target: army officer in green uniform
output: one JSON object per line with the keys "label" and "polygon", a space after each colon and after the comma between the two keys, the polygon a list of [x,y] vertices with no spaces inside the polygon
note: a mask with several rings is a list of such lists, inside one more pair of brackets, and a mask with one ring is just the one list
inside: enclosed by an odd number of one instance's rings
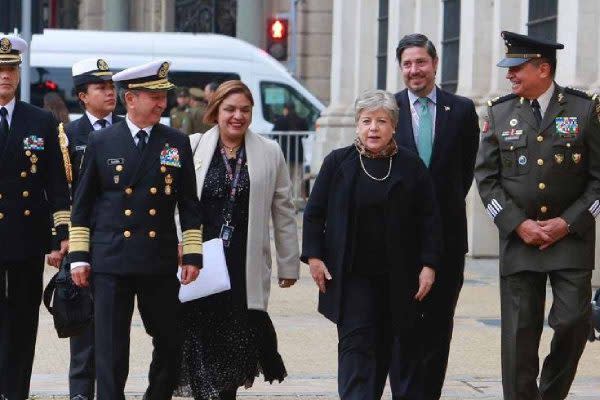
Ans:
{"label": "army officer in green uniform", "polygon": [[[487,212],[499,229],[500,243],[500,276],[502,329],[502,370],[504,398],[510,400],[565,399],[575,375],[590,327],[591,274],[594,267],[595,219],[600,211],[600,127],[597,114],[598,104],[595,98],[576,90],[561,87],[554,82],[557,49],[563,49],[563,45],[508,32],[501,32],[506,44],[506,56],[497,66],[508,68],[507,77],[512,87],[512,94],[490,101],[475,170],[475,174],[480,194]],[[554,331],[550,352],[544,361],[538,387],[537,380],[539,368],[538,348],[543,326],[546,284],[549,279],[554,299],[547,322]]]}
{"label": "army officer in green uniform", "polygon": [[190,93],[188,87],[181,87],[177,89],[176,96],[177,105],[170,110],[170,126],[188,135],[195,132],[192,129],[192,123],[190,107]]}

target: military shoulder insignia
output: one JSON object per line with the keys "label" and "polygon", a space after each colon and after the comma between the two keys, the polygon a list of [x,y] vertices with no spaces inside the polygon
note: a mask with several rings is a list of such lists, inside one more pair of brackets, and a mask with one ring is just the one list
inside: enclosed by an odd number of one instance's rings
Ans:
{"label": "military shoulder insignia", "polygon": [[564,93],[565,93],[588,99],[594,100],[594,95],[591,95],[583,91],[569,87],[565,87],[564,89]]}
{"label": "military shoulder insignia", "polygon": [[12,48],[12,45],[9,39],[5,37],[4,36],[1,40],[0,38],[0,53],[6,53],[4,54],[11,52]]}
{"label": "military shoulder insignia", "polygon": [[160,154],[160,164],[166,166],[181,167],[180,157],[179,154],[178,149],[174,147],[170,147],[170,144],[166,144]]}
{"label": "military shoulder insignia", "polygon": [[160,78],[166,78],[169,70],[169,63],[165,62],[161,65],[161,66],[158,71],[158,77]]}
{"label": "military shoulder insignia", "polygon": [[105,71],[109,70],[109,68],[108,63],[104,60],[102,59],[98,59],[97,62],[97,68],[101,71]]}
{"label": "military shoulder insignia", "polygon": [[488,106],[491,107],[493,106],[512,99],[517,98],[517,96],[516,95],[511,93],[507,95],[499,97],[496,97],[492,99],[487,102]]}

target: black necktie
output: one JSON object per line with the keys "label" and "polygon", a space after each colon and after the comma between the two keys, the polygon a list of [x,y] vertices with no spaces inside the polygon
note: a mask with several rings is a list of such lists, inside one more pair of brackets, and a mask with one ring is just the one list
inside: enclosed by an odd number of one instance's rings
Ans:
{"label": "black necktie", "polygon": [[146,137],[149,135],[144,130],[140,130],[136,135],[136,136],[138,139],[137,147],[141,154],[144,150],[146,146]]}
{"label": "black necktie", "polygon": [[102,129],[105,128],[106,128],[107,124],[107,120],[104,119],[100,119],[95,122],[100,125]]}
{"label": "black necktie", "polygon": [[540,127],[542,119],[540,105],[537,99],[535,99],[531,102],[531,106],[538,125],[538,127]]}
{"label": "black necktie", "polygon": [[8,117],[8,111],[5,107],[1,107],[0,110],[0,155],[4,150],[8,138],[9,132]]}

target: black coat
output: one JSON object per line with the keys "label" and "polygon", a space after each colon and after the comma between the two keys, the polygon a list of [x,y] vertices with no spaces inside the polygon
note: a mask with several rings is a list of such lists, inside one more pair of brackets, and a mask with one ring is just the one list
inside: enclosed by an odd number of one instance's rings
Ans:
{"label": "black coat", "polygon": [[[90,134],[94,129],[86,113],[83,113],[82,117],[69,123],[64,127],[69,143],[68,147],[72,169],[72,173],[73,181],[71,187],[72,193],[74,194],[79,176],[81,165]],[[124,120],[123,118],[113,113],[111,126]]]}
{"label": "black coat", "polygon": [[58,142],[57,124],[51,113],[21,101],[16,101],[10,127],[10,132],[4,152],[0,156],[0,262],[21,261],[42,255],[50,251],[52,227],[56,227],[57,241],[67,239],[68,231],[70,201],[64,165]]}
{"label": "black coat", "polygon": [[[387,259],[390,270],[391,300],[393,317],[396,327],[405,328],[408,332],[415,322],[419,304],[413,299],[418,289],[418,276],[424,264],[436,268],[439,264],[441,228],[431,179],[424,164],[416,155],[405,149],[400,148],[394,157],[391,174],[387,181],[388,199],[384,208],[387,223],[382,228],[382,240],[386,241]],[[320,293],[319,312],[335,323],[339,322],[342,296],[353,295],[341,293],[344,274],[352,260],[347,260],[354,238],[350,228],[354,210],[352,204],[356,178],[361,171],[358,152],[353,145],[333,151],[325,158],[309,198],[304,214],[302,259],[306,264],[310,257],[322,259],[334,278],[327,282],[326,294]]]}
{"label": "black coat", "polygon": [[[442,223],[445,254],[456,255],[464,255],[468,250],[467,225],[465,203],[465,198],[473,182],[474,168],[479,142],[479,130],[478,117],[472,100],[449,93],[437,88],[435,132],[432,155],[429,171],[433,180],[436,196],[440,209]],[[396,134],[397,144],[418,154],[413,132],[412,119],[407,89],[395,94],[400,113]]]}
{"label": "black coat", "polygon": [[[201,266],[201,246],[189,246],[193,251],[187,253],[186,236],[190,231],[195,240],[200,233],[201,218],[196,188],[196,179],[189,137],[174,129],[160,124],[154,126],[143,154],[139,153],[125,120],[90,135],[73,203],[70,257],[71,262],[89,262],[94,272],[130,275],[175,274],[177,270],[177,238],[174,211],[177,204],[184,238],[184,250],[183,263]],[[169,148],[177,153],[180,166],[169,165],[163,159]]]}

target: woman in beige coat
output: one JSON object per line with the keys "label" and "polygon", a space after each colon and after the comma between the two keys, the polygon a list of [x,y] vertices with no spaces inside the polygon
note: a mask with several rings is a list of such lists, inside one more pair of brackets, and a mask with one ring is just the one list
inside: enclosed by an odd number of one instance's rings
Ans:
{"label": "woman in beige coat", "polygon": [[268,381],[281,380],[286,376],[286,371],[277,349],[276,335],[270,319],[266,312],[271,284],[271,259],[269,221],[272,217],[277,259],[277,272],[280,288],[291,287],[299,277],[299,253],[296,221],[290,195],[291,184],[288,169],[278,143],[251,132],[248,128],[251,122],[253,101],[251,91],[240,81],[229,81],[220,85],[207,109],[204,122],[218,124],[199,138],[192,137],[198,192],[202,208],[204,242],[216,237],[224,238],[226,260],[231,282],[231,290],[184,304],[184,346],[183,379],[195,399],[234,399],[239,386],[249,387],[260,370]]}

